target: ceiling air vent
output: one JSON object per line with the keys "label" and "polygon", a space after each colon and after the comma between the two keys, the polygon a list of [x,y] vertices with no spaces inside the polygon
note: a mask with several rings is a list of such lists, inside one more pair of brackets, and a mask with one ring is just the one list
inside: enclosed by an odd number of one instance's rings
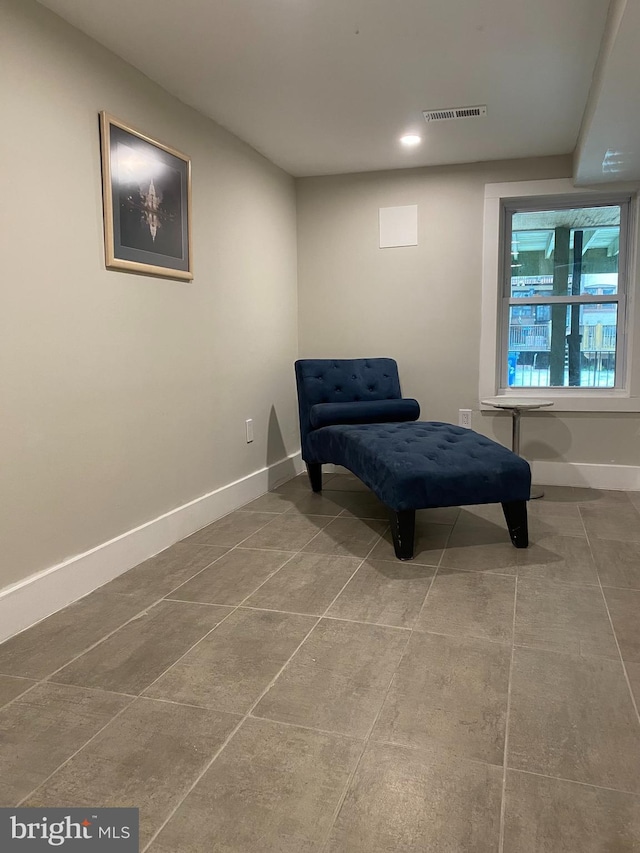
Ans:
{"label": "ceiling air vent", "polygon": [[436,110],[426,110],[422,112],[426,122],[454,120],[481,117],[487,115],[487,105],[479,105],[477,106],[469,106]]}

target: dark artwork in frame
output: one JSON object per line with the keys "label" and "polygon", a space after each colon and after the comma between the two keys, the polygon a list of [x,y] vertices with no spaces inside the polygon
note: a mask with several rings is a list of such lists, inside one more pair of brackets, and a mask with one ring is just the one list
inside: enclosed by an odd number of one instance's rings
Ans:
{"label": "dark artwork in frame", "polygon": [[190,221],[191,168],[189,157],[136,131],[103,112],[101,116],[101,127],[106,266],[111,269],[127,270],[152,275],[187,280],[193,279],[191,254]]}

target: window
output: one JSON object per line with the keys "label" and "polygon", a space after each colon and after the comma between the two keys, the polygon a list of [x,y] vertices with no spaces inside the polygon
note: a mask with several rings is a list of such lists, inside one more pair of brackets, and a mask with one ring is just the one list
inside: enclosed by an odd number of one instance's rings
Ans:
{"label": "window", "polygon": [[635,247],[635,199],[630,192],[599,192],[574,188],[567,179],[513,184],[486,185],[485,194],[485,220],[480,375],[480,398],[497,395],[545,396],[565,410],[599,410],[640,411],[640,363],[634,372],[632,358],[634,338],[636,363],[640,346],[638,300],[634,300],[635,274],[631,261]]}
{"label": "window", "polygon": [[507,202],[503,205],[501,346],[500,385],[505,388],[619,388],[623,386],[624,370],[627,223],[630,199],[626,196],[597,204],[575,206],[575,200],[556,200],[550,205],[528,200],[524,203]]}

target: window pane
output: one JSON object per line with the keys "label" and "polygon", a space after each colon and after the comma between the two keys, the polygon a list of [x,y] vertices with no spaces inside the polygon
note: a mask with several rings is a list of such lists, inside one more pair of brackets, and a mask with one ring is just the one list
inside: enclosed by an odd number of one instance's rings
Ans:
{"label": "window pane", "polygon": [[610,295],[618,292],[618,266],[621,212],[620,204],[608,206],[521,212],[512,215],[510,276],[505,277],[511,297],[528,297],[546,295]]}
{"label": "window pane", "polygon": [[617,305],[613,303],[583,305],[511,305],[509,315],[509,334],[507,360],[507,379],[509,387],[614,387],[617,328]]}

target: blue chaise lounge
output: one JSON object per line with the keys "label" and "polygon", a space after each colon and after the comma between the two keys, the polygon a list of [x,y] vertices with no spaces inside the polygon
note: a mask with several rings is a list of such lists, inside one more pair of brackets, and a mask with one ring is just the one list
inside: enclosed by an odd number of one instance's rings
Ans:
{"label": "blue chaise lounge", "polygon": [[299,410],[302,452],[313,492],[322,490],[322,463],[332,463],[345,467],[363,481],[389,509],[395,554],[401,560],[413,559],[416,509],[501,502],[512,543],[519,549],[528,546],[527,503],[530,494],[531,474],[528,462],[503,446],[473,431],[446,423],[419,421],[420,409],[417,400],[402,398],[397,365],[392,358],[366,359],[302,359],[295,363]]}

